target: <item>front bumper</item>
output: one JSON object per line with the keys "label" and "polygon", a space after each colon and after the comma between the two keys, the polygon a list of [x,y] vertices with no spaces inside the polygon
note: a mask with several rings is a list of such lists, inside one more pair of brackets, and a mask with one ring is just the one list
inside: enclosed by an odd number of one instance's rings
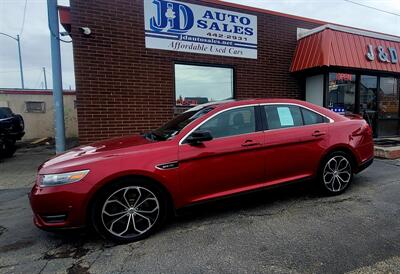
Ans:
{"label": "front bumper", "polygon": [[80,228],[86,226],[87,200],[88,192],[74,184],[52,187],[40,187],[36,183],[29,194],[29,198],[32,210],[34,214],[33,221],[36,226],[44,230],[69,229]]}

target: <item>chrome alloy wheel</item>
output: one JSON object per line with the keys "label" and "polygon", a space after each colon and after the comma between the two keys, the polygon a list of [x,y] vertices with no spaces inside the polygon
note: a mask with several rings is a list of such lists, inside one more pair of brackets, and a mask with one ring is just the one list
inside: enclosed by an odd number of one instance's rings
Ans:
{"label": "chrome alloy wheel", "polygon": [[350,182],[352,175],[352,169],[351,165],[349,161],[346,157],[342,156],[335,156],[328,161],[325,166],[323,172],[323,180],[327,189],[332,192],[339,192],[345,189]]}
{"label": "chrome alloy wheel", "polygon": [[116,191],[108,197],[103,206],[101,214],[102,222],[105,229],[115,236],[126,238],[140,236],[152,228],[157,221],[160,213],[160,209],[159,202],[156,195],[148,189],[138,186],[131,186],[122,188]]}

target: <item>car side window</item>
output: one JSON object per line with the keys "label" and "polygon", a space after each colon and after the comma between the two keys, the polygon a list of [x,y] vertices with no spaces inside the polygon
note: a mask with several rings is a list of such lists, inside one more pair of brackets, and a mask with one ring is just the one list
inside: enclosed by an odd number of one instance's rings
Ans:
{"label": "car side window", "polygon": [[269,105],[264,107],[267,121],[268,129],[277,129],[295,127],[303,125],[302,115],[299,107],[295,106],[281,105]]}
{"label": "car side window", "polygon": [[312,111],[308,110],[304,108],[301,108],[302,113],[305,125],[311,125],[315,124],[326,123],[327,121],[328,120],[324,117]]}
{"label": "car side window", "polygon": [[208,121],[198,128],[198,130],[202,130],[209,131],[214,139],[219,138],[238,135],[244,134],[251,133],[256,131],[255,111],[254,107],[245,107],[226,111],[219,114]]}

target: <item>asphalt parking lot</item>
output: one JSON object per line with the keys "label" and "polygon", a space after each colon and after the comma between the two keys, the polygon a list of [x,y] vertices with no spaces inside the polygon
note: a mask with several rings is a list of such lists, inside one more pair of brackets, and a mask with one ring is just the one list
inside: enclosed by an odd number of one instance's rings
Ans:
{"label": "asphalt parking lot", "polygon": [[31,212],[27,196],[38,165],[52,155],[53,151],[46,147],[20,149],[13,158],[0,160],[0,273],[347,273],[400,273],[400,162],[378,160],[367,170],[356,176],[354,184],[343,196],[325,198],[320,196],[306,183],[261,192],[218,202],[195,208],[186,214],[171,221],[160,231],[148,239],[132,244],[116,246],[99,238],[92,233],[82,232],[63,234],[44,233],[33,226]]}

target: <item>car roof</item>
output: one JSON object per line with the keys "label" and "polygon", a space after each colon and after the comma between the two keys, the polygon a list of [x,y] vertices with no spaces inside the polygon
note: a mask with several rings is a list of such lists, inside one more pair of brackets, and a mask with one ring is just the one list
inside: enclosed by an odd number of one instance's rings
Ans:
{"label": "car roof", "polygon": [[235,99],[231,99],[227,100],[210,102],[203,104],[201,104],[189,109],[188,111],[195,111],[209,106],[220,107],[229,107],[236,106],[253,104],[270,103],[293,103],[298,102],[296,103],[303,102],[303,101],[292,99],[279,99],[275,98],[269,99],[260,98],[258,99],[243,99],[239,100]]}
{"label": "car roof", "polygon": [[189,110],[190,111],[196,111],[208,106],[214,106],[216,110],[220,110],[234,107],[239,106],[251,105],[264,104],[290,104],[299,105],[304,107],[309,108],[326,116],[336,121],[347,120],[344,116],[338,114],[326,108],[304,101],[296,99],[282,98],[259,98],[255,99],[248,99],[234,100],[230,100],[215,102],[199,105]]}
{"label": "car roof", "polygon": [[216,108],[229,108],[237,106],[257,104],[293,104],[306,106],[309,105],[316,106],[307,102],[295,99],[279,98],[258,98],[256,99],[251,99],[229,100],[212,102],[204,104],[199,105],[190,109],[189,111],[194,111],[199,110],[205,107],[212,106]]}

